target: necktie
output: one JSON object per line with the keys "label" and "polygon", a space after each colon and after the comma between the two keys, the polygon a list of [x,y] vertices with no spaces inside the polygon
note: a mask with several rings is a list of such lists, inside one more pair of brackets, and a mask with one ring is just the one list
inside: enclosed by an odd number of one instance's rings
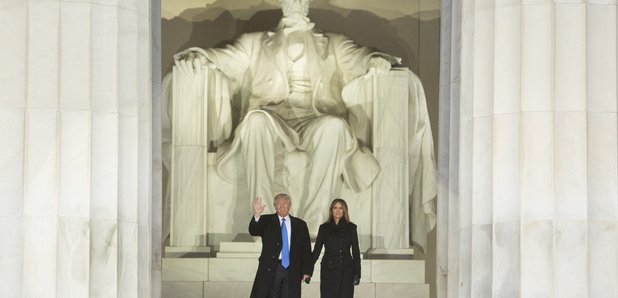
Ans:
{"label": "necktie", "polygon": [[282,265],[284,268],[288,268],[289,264],[289,250],[288,237],[287,228],[285,222],[285,217],[284,219],[283,217],[281,226],[282,240],[282,244],[283,242],[281,254],[282,254]]}

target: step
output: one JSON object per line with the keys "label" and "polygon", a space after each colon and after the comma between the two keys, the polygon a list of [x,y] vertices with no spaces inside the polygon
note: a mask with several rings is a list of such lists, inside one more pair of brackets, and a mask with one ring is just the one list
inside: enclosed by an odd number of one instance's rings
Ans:
{"label": "step", "polygon": [[390,249],[384,248],[374,248],[367,251],[368,258],[373,259],[408,259],[410,260],[414,258],[414,249],[412,248]]}
{"label": "step", "polygon": [[260,255],[260,253],[259,252],[255,253],[247,252],[218,252],[216,255],[217,258],[239,258],[254,259],[258,259]]}
{"label": "step", "polygon": [[211,248],[207,246],[201,247],[196,247],[192,246],[190,247],[170,246],[166,246],[164,250],[164,257],[169,258],[191,257],[196,258],[206,258],[211,256]]}
{"label": "step", "polygon": [[[252,281],[246,282],[176,282],[166,281],[162,283],[162,298],[200,298],[223,297],[249,297],[252,286]],[[429,298],[429,285],[425,284],[400,284],[378,283],[362,283],[355,287],[354,298],[390,298],[395,297],[418,298]],[[320,283],[312,282],[308,285],[302,283],[302,297],[307,298],[320,297],[319,293]]]}
{"label": "step", "polygon": [[260,253],[262,246],[261,242],[220,242],[219,252],[232,253]]}
{"label": "step", "polygon": [[[222,282],[251,281],[254,279],[258,264],[257,258],[252,259],[248,258],[164,258],[162,262],[162,275],[163,281],[218,281]],[[423,260],[395,260],[373,259],[365,259],[361,261],[362,275],[361,282],[403,284],[421,284],[425,283],[425,264]],[[312,281],[319,282],[320,277],[320,265],[318,260],[315,267]]]}

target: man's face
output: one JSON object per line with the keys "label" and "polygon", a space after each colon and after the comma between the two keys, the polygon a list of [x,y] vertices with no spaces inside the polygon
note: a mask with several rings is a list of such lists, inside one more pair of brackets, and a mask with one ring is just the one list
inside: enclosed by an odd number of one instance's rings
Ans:
{"label": "man's face", "polygon": [[285,197],[281,197],[276,200],[274,206],[278,215],[282,217],[284,217],[288,215],[290,206],[290,202],[289,198]]}
{"label": "man's face", "polygon": [[309,8],[309,4],[312,0],[280,0],[280,2],[284,16],[287,17],[297,16],[298,17],[304,17],[308,15]]}

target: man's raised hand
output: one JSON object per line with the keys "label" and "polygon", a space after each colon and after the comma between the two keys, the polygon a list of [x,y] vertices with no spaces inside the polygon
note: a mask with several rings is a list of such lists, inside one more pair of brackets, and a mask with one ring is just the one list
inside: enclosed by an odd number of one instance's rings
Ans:
{"label": "man's raised hand", "polygon": [[259,197],[255,197],[253,204],[254,215],[255,217],[259,217],[261,215],[265,208],[265,206],[263,203],[261,198]]}

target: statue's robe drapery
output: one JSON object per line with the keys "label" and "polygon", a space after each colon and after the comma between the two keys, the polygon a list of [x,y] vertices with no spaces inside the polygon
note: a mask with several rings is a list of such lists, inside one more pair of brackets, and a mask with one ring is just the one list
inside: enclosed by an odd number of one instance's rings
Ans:
{"label": "statue's robe drapery", "polygon": [[[290,92],[286,65],[285,40],[282,29],[275,32],[265,32],[245,34],[238,38],[233,44],[221,49],[208,49],[204,50],[206,56],[229,80],[232,93],[240,93],[244,114],[268,105],[276,104],[287,99]],[[341,95],[341,90],[350,81],[365,74],[371,57],[382,56],[396,64],[397,59],[359,45],[343,35],[312,31],[305,35],[305,48],[313,92],[311,105],[318,115],[332,115],[347,118],[347,110]],[[343,180],[347,187],[356,192],[363,190],[370,186],[381,169],[369,151],[364,148],[362,143],[350,148],[342,164]],[[218,151],[217,171],[222,178],[234,183],[244,178],[234,162],[229,161],[236,160],[240,142],[235,138],[231,144],[226,144]],[[280,123],[278,118],[272,116],[271,120],[277,134],[288,152],[296,149],[299,142],[297,134]]]}

